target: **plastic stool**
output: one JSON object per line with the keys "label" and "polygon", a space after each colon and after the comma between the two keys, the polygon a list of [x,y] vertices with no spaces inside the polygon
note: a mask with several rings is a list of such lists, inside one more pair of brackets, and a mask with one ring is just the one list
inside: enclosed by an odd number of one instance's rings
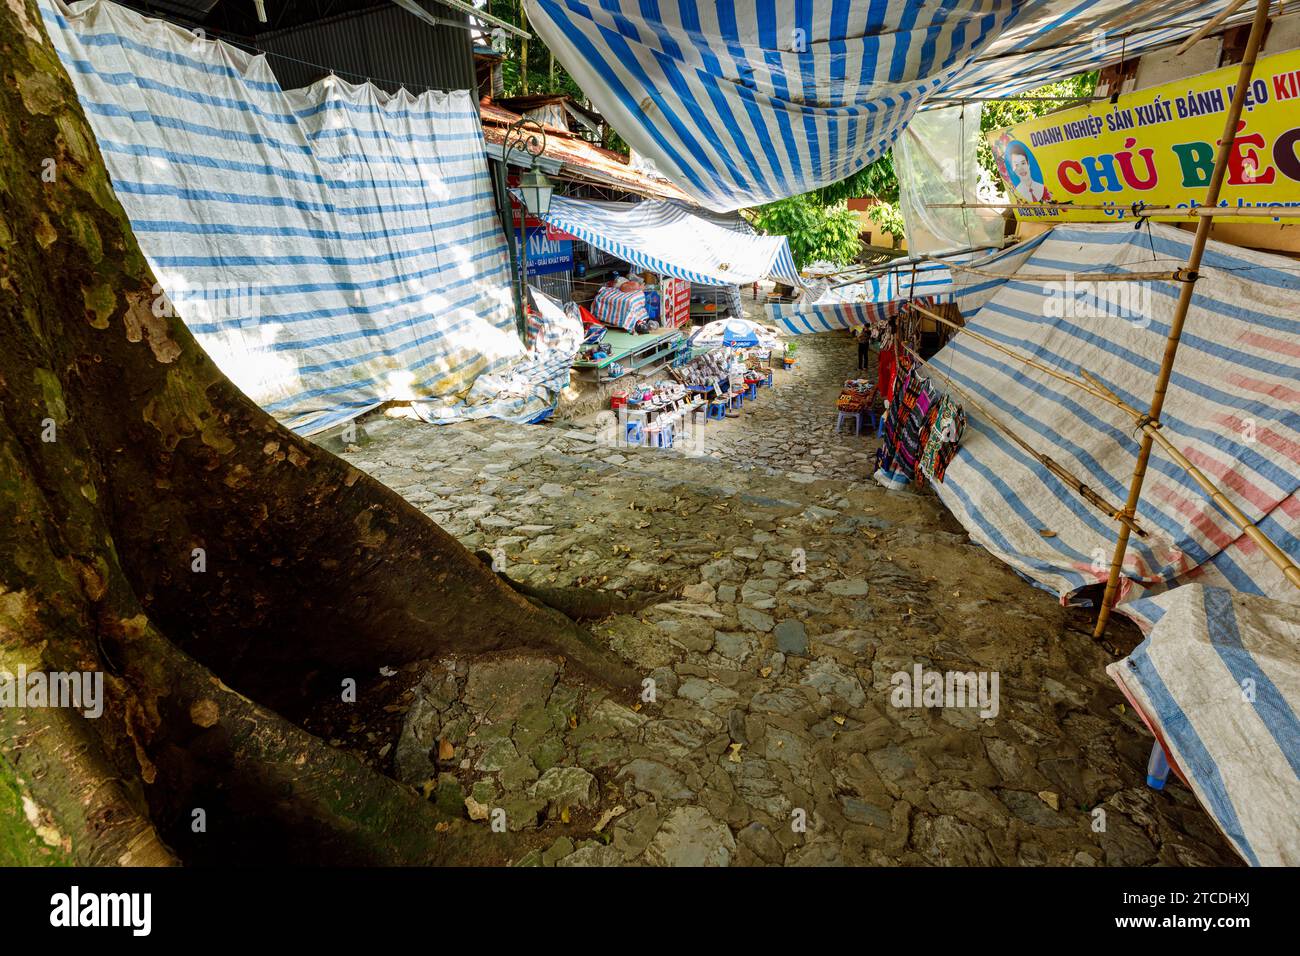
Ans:
{"label": "plastic stool", "polygon": [[877,430],[877,434],[879,434],[881,416],[872,409],[867,409],[862,413],[868,428]]}
{"label": "plastic stool", "polygon": [[671,448],[674,444],[674,434],[675,430],[672,422],[665,422],[660,429],[658,437],[658,446]]}
{"label": "plastic stool", "polygon": [[709,402],[706,420],[710,418],[717,420],[725,420],[728,404],[726,400],[714,400]]}
{"label": "plastic stool", "polygon": [[757,383],[753,382],[747,383],[748,388],[745,396],[752,400],[756,399],[757,395]]}
{"label": "plastic stool", "polygon": [[766,377],[765,382],[766,387],[772,387],[774,382],[773,371],[769,370]]}
{"label": "plastic stool", "polygon": [[634,442],[639,445],[644,443],[644,435],[642,423],[638,422],[626,422],[626,441],[630,444]]}
{"label": "plastic stool", "polygon": [[744,389],[732,394],[730,400],[732,408],[738,408],[743,407],[743,403],[745,395]]}
{"label": "plastic stool", "polygon": [[860,435],[861,431],[862,421],[861,412],[849,412],[840,411],[837,418],[836,429],[838,433],[846,420],[852,420],[855,424],[855,434]]}

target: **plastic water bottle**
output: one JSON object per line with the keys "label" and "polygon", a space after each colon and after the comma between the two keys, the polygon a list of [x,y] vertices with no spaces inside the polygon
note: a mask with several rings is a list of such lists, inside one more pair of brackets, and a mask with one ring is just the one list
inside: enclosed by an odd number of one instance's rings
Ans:
{"label": "plastic water bottle", "polygon": [[1147,786],[1157,790],[1162,790],[1165,786],[1170,769],[1165,753],[1161,744],[1157,741],[1153,745],[1148,763],[1147,774]]}

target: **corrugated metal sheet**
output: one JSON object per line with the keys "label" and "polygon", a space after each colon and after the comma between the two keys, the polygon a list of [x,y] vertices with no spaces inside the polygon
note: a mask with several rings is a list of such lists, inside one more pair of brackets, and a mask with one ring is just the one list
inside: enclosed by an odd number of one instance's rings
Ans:
{"label": "corrugated metal sheet", "polygon": [[[470,30],[449,26],[432,27],[392,3],[379,7],[257,36],[254,44],[269,53],[269,63],[284,88],[296,88],[308,85],[331,71],[351,82],[367,80],[392,93],[402,86],[417,93],[427,89],[477,89]],[[464,14],[428,0],[420,0],[420,5],[437,18],[465,22]]]}

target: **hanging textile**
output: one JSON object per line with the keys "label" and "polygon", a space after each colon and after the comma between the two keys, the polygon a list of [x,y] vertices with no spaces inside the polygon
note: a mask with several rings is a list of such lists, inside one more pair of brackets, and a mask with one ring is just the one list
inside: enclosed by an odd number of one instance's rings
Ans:
{"label": "hanging textile", "polygon": [[605,0],[599,4],[556,0],[526,0],[529,23],[628,144],[703,205],[723,211],[793,196],[844,179],[887,151],[930,96],[988,95],[1025,90],[1110,63],[1186,36],[1228,4],[1227,0],[1188,5],[1157,0],[971,0],[932,3],[837,0],[717,0],[713,3],[646,3],[641,0]]}

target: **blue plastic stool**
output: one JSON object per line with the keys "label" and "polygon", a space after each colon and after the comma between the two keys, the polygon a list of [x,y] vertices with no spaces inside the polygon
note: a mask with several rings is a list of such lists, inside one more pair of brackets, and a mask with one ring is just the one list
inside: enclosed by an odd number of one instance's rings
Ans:
{"label": "blue plastic stool", "polygon": [[742,390],[732,394],[731,399],[731,408],[738,408],[743,407],[743,401],[746,393]]}
{"label": "blue plastic stool", "polygon": [[673,447],[674,443],[674,427],[671,422],[667,422],[661,425],[658,435],[658,443],[659,447]]}
{"label": "blue plastic stool", "polygon": [[877,434],[879,434],[881,416],[872,409],[869,408],[862,413],[868,428],[877,430]]}
{"label": "blue plastic stool", "polygon": [[752,400],[757,398],[757,383],[750,382],[745,396]]}
{"label": "blue plastic stool", "polygon": [[862,412],[848,412],[840,411],[837,418],[836,431],[839,432],[846,420],[852,420],[855,424],[855,434],[860,435],[862,423]]}
{"label": "blue plastic stool", "polygon": [[769,370],[766,377],[765,382],[766,387],[772,387],[774,382],[773,371]]}
{"label": "blue plastic stool", "polygon": [[706,419],[725,420],[728,404],[725,400],[715,400],[709,401]]}
{"label": "blue plastic stool", "polygon": [[626,425],[626,441],[630,444],[634,442],[639,445],[643,444],[644,438],[642,426],[641,422],[628,422]]}

